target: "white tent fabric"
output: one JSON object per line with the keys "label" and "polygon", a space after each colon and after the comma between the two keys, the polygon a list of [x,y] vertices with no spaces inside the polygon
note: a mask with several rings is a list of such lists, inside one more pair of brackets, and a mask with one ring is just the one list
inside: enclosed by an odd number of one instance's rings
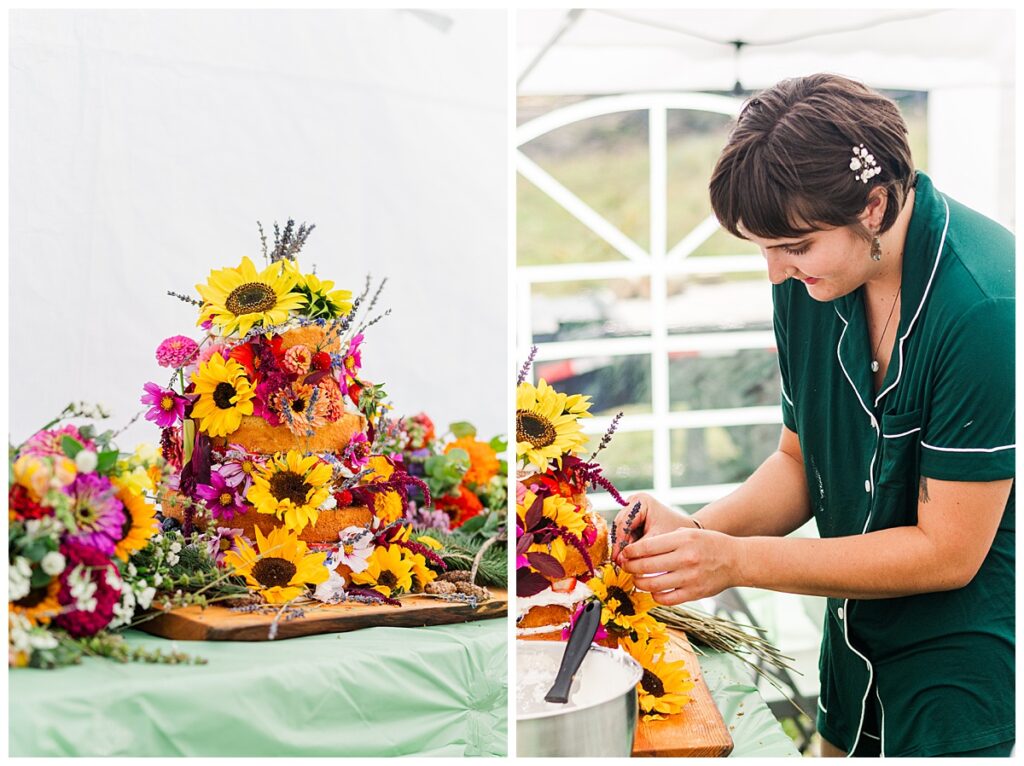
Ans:
{"label": "white tent fabric", "polygon": [[[654,91],[729,91],[738,80],[747,89],[762,89],[782,79],[826,70],[852,77],[877,88],[929,91],[929,170],[940,187],[1006,225],[1014,224],[1015,108],[1015,18],[1012,10],[943,10],[906,8],[897,10],[770,10],[748,9],[696,10],[524,10],[517,13],[517,59],[521,94],[600,94]],[[738,57],[732,41],[745,41]]]}
{"label": "white tent fabric", "polygon": [[[237,265],[244,254],[261,264],[256,221],[304,220],[318,224],[302,255],[301,265],[358,293],[367,273],[390,278],[382,300],[394,312],[368,332],[364,348],[365,377],[386,384],[397,414],[429,413],[442,428],[453,420],[472,419],[486,436],[505,431],[507,380],[506,20],[503,11],[166,11],[14,12],[10,24],[10,433],[22,440],[71,400],[104,401],[115,409],[114,426],[135,414],[145,381],[167,382],[152,353],[163,337],[195,333],[195,309],[165,295],[168,289],[191,294],[212,268]],[[139,420],[121,441],[122,448],[159,438],[155,425]]]}

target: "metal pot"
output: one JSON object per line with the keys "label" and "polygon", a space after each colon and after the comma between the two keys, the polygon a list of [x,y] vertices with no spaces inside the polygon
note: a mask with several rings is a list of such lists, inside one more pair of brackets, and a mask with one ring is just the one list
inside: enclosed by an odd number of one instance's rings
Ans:
{"label": "metal pot", "polygon": [[565,647],[565,643],[550,641],[516,641],[518,672],[521,686],[517,691],[517,756],[592,756],[627,757],[631,754],[638,716],[636,685],[642,678],[643,668],[624,651],[591,646],[576,676],[568,704],[560,705],[543,702],[543,694],[553,681]]}

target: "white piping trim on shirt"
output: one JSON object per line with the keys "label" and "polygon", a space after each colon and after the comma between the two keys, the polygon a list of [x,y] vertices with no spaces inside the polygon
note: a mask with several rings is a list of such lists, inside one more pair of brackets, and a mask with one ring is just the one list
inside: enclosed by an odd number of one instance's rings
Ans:
{"label": "white piping trim on shirt", "polygon": [[940,447],[928,444],[921,440],[921,446],[934,450],[944,452],[979,453],[991,453],[1015,448],[1015,443],[992,448],[958,448]]}
{"label": "white piping trim on shirt", "polygon": [[916,427],[916,428],[897,434],[882,434],[883,438],[889,439],[900,438],[911,434],[920,431],[922,427]]}
{"label": "white piping trim on shirt", "polygon": [[881,700],[877,685],[875,689],[880,711],[880,757],[885,757],[885,717],[884,706]]}
{"label": "white piping trim on shirt", "polygon": [[817,701],[817,703],[818,708],[824,713],[827,714],[827,710],[822,703],[821,700],[820,695]]}
{"label": "white piping trim on shirt", "polygon": [[780,388],[782,396],[788,404],[792,407],[794,407],[793,401],[791,399],[787,394],[784,387]]}
{"label": "white piping trim on shirt", "polygon": [[897,376],[890,385],[879,393],[875,400],[876,407],[884,396],[897,385],[902,376],[903,368],[903,345],[913,328],[922,310],[935,277],[940,260],[949,226],[950,216],[949,207],[944,195],[939,194],[945,207],[946,216],[944,226],[932,271],[916,311],[909,324],[905,334],[900,338],[898,346],[899,351],[898,358],[899,367]]}

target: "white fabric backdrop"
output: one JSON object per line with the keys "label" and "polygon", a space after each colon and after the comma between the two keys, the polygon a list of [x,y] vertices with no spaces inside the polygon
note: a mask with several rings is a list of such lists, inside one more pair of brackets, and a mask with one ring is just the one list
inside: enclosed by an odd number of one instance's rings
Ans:
{"label": "white fabric backdrop", "polygon": [[[316,222],[300,263],[358,294],[367,272],[390,278],[384,297],[394,313],[370,330],[364,346],[364,371],[370,380],[384,381],[399,414],[427,411],[441,428],[458,419],[473,420],[487,437],[504,431],[511,365],[507,362],[506,27],[504,12],[347,11],[215,11],[13,12],[10,29],[10,433],[19,442],[73,399],[100,400],[113,407],[115,428],[135,414],[145,381],[166,382],[152,354],[163,337],[195,333],[195,309],[164,294],[170,289],[191,294],[212,268],[237,265],[244,254],[261,264],[255,220]],[[119,440],[123,449],[159,438],[158,428],[141,419]]]}

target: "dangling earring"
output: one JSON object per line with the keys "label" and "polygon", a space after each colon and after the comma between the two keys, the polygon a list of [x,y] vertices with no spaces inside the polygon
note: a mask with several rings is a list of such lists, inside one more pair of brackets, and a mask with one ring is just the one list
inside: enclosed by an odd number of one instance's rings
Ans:
{"label": "dangling earring", "polygon": [[881,260],[881,243],[879,238],[877,235],[873,237],[870,254],[871,259],[877,262]]}

